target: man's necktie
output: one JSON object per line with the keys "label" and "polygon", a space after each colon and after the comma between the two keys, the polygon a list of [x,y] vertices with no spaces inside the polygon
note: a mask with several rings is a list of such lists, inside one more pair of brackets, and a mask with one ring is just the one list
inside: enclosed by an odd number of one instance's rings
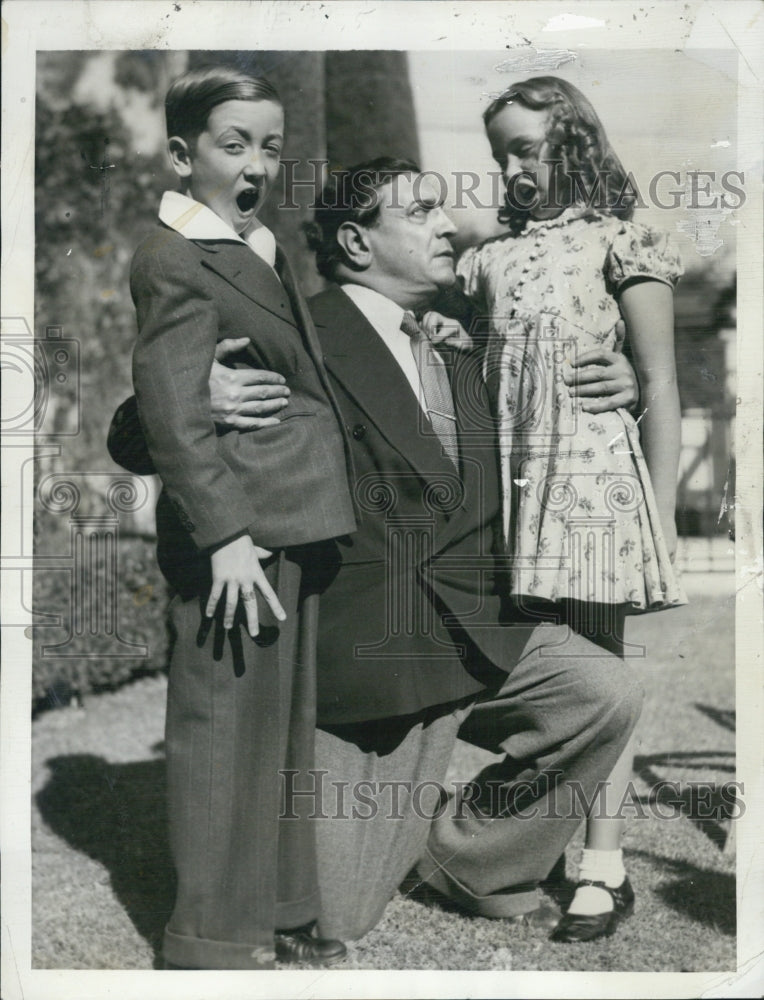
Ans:
{"label": "man's necktie", "polygon": [[459,456],[454,405],[450,385],[444,364],[438,356],[425,332],[420,326],[411,312],[404,312],[400,328],[410,339],[411,347],[418,370],[424,398],[425,407],[433,429],[441,442],[447,455],[458,471],[459,465]]}

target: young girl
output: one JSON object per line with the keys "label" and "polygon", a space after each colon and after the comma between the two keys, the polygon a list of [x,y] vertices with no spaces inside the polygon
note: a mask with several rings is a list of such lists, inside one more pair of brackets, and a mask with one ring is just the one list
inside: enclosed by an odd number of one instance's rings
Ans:
{"label": "young girl", "polygon": [[[504,516],[511,593],[521,613],[539,618],[553,613],[602,646],[622,656],[624,615],[687,603],[671,567],[677,537],[674,521],[680,418],[673,345],[673,287],[683,269],[665,236],[630,220],[634,201],[626,176],[589,101],[573,85],[554,77],[539,77],[511,86],[483,114],[487,135],[507,185],[506,202],[499,216],[509,232],[465,252],[457,269],[469,298],[491,318],[484,374],[498,421]],[[628,746],[609,780],[604,796],[589,816],[577,890],[570,907],[552,935],[556,941],[589,940],[614,932],[619,920],[632,913],[634,896],[624,869],[620,844],[624,822],[617,818],[631,772],[634,748]],[[597,415],[584,412],[566,388],[566,369],[573,359],[594,348],[621,349],[616,324],[623,317],[641,389],[642,417],[637,422],[623,409]]]}

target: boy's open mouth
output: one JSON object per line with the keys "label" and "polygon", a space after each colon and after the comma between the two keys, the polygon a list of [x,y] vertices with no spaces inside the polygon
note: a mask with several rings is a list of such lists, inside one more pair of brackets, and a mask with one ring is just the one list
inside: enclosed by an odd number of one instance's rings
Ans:
{"label": "boy's open mouth", "polygon": [[247,188],[240,192],[236,198],[237,206],[242,213],[248,213],[254,210],[260,198],[260,191],[256,188]]}

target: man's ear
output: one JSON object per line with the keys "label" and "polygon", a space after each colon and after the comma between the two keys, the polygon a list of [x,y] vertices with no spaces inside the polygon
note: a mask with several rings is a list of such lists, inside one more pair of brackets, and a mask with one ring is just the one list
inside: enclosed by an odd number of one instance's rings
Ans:
{"label": "man's ear", "polygon": [[366,269],[372,263],[372,253],[365,228],[359,224],[351,221],[345,221],[338,229],[336,235],[337,242],[342,248],[346,256],[348,263],[358,270]]}
{"label": "man's ear", "polygon": [[192,168],[190,148],[186,140],[178,136],[173,136],[169,138],[168,145],[169,153],[173,168],[176,174],[180,177],[190,177],[192,173]]}

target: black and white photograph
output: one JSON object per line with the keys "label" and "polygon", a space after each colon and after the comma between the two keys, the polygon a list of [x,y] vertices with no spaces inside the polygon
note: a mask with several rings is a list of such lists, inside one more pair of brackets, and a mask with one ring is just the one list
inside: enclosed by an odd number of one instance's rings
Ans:
{"label": "black and white photograph", "polygon": [[363,0],[6,0],[3,6],[2,607],[2,992],[14,998],[528,997],[756,997],[762,995],[762,745],[764,625],[762,527],[762,158],[764,10],[752,1],[686,3]]}

